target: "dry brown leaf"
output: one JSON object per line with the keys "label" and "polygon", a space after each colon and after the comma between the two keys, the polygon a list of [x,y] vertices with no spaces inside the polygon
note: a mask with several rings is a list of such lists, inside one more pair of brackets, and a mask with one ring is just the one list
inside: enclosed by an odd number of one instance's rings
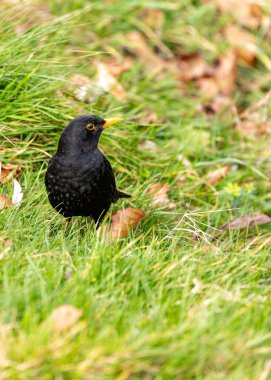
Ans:
{"label": "dry brown leaf", "polygon": [[20,4],[20,7],[16,6],[16,12],[19,13],[24,13],[25,11],[25,17],[22,17],[22,21],[21,23],[16,25],[14,29],[15,32],[17,36],[21,36],[28,31],[31,27],[39,25],[42,25],[47,22],[52,18],[49,7],[43,4],[43,5],[39,4],[39,6],[33,6],[28,3],[29,4]]}
{"label": "dry brown leaf", "polygon": [[238,132],[245,136],[247,138],[254,139],[264,135],[271,134],[271,122],[263,119],[262,121],[260,120],[251,121],[247,120],[241,120],[236,126],[236,130],[237,128]]}
{"label": "dry brown leaf", "polygon": [[131,69],[133,64],[133,60],[129,57],[127,59],[126,57],[123,61],[119,62],[114,59],[111,59],[103,63],[107,65],[107,67],[111,74],[115,77],[119,76],[126,71],[127,71]]}
{"label": "dry brown leaf", "polygon": [[12,205],[12,203],[10,199],[7,195],[0,195],[0,211],[4,210],[3,209],[8,207]]}
{"label": "dry brown leaf", "polygon": [[253,115],[262,108],[264,108],[266,109],[271,99],[271,90],[268,91],[268,92],[264,94],[264,96],[254,103],[248,108],[243,111],[240,115],[240,117],[244,119],[245,118],[251,117],[251,115]]}
{"label": "dry brown leaf", "polygon": [[237,21],[241,24],[249,28],[255,29],[259,27],[263,21],[264,17],[262,8],[256,1],[246,0],[214,0],[216,4],[219,11],[223,13],[228,13],[232,15],[235,19]]}
{"label": "dry brown leaf", "polygon": [[[52,19],[52,15],[50,11],[50,7],[45,4],[31,4],[31,1],[15,0],[1,0],[1,8],[2,14],[5,13],[5,21],[12,24],[12,25],[16,24],[14,30],[17,36],[21,36],[26,32],[33,26],[40,26],[45,24]],[[4,10],[9,10],[9,12],[4,12]],[[20,15],[20,18],[15,16]]]}
{"label": "dry brown leaf", "polygon": [[148,187],[147,194],[153,198],[152,206],[168,206],[165,208],[169,209],[173,209],[177,205],[173,202],[171,202],[168,196],[168,192],[170,191],[170,187],[168,184],[156,183]]}
{"label": "dry brown leaf", "polygon": [[76,74],[71,77],[69,81],[68,90],[72,92],[77,100],[82,101],[80,102],[90,103],[94,101],[96,97],[102,94],[102,90],[94,86],[90,79],[85,75],[80,74]]}
{"label": "dry brown leaf", "polygon": [[128,235],[129,231],[131,231],[139,224],[140,220],[144,217],[144,213],[141,209],[133,208],[127,208],[122,210],[118,210],[115,214],[112,215],[112,223],[110,227],[109,233],[111,233],[114,240],[118,240],[120,238],[129,236]]}
{"label": "dry brown leaf", "polygon": [[154,111],[150,110],[146,110],[145,115],[141,118],[140,119],[140,123],[143,124],[149,124],[156,123],[158,120],[158,116]]}
{"label": "dry brown leaf", "polygon": [[177,160],[183,164],[181,165],[183,165],[188,168],[191,168],[192,167],[192,163],[189,161],[187,157],[182,154],[178,154],[177,156]]}
{"label": "dry brown leaf", "polygon": [[140,20],[150,27],[150,28],[155,30],[158,31],[160,30],[164,22],[165,16],[163,12],[161,10],[153,8],[144,8],[140,15]]}
{"label": "dry brown leaf", "polygon": [[197,83],[197,88],[199,88],[204,96],[208,98],[212,98],[217,96],[220,92],[220,85],[219,87],[215,79],[216,78],[210,77],[202,77],[204,78],[200,78]]}
{"label": "dry brown leaf", "polygon": [[98,87],[102,88],[105,92],[111,93],[114,97],[120,100],[124,98],[126,95],[126,93],[124,89],[114,76],[110,71],[109,65],[106,64],[101,62],[96,62],[97,74],[97,75],[96,79]]}
{"label": "dry brown leaf", "polygon": [[214,76],[219,88],[221,93],[225,95],[230,95],[234,90],[235,85],[236,81],[236,73],[237,65],[236,54],[234,50],[229,50],[223,54],[219,59],[218,62],[218,66],[217,66],[215,71]]}
{"label": "dry brown leaf", "polygon": [[11,249],[13,244],[13,241],[10,239],[6,239],[3,244],[3,248],[0,252],[0,260],[2,260],[5,256]]}
{"label": "dry brown leaf", "polygon": [[51,325],[54,332],[62,332],[68,330],[73,326],[74,326],[79,319],[82,315],[82,310],[78,309],[71,305],[61,305],[53,310],[52,314],[50,318]]}
{"label": "dry brown leaf", "polygon": [[200,78],[204,76],[212,74],[210,72],[211,68],[201,55],[200,56],[197,52],[192,54],[180,57],[177,61],[177,67],[179,71],[178,75],[179,79],[185,82],[188,82],[192,80]]}
{"label": "dry brown leaf", "polygon": [[158,123],[159,121],[159,124],[163,122],[162,118],[158,120],[158,116],[156,112],[155,112],[149,108],[146,108],[142,114],[135,115],[130,117],[130,120],[140,124],[143,125],[155,123]]}
{"label": "dry brown leaf", "polygon": [[266,224],[271,222],[271,217],[265,214],[258,212],[253,215],[248,215],[236,218],[231,221],[224,224],[219,228],[220,232],[228,228],[232,230],[246,229],[246,228],[250,227],[254,227],[259,225]]}
{"label": "dry brown leaf", "polygon": [[21,171],[21,167],[20,167],[17,165],[9,164],[5,166],[1,166],[1,161],[0,163],[0,183],[4,183],[5,181],[9,181],[13,178],[15,178],[19,175]]}
{"label": "dry brown leaf", "polygon": [[208,173],[207,178],[207,183],[210,185],[215,185],[219,182],[226,177],[229,172],[230,168],[230,166],[226,165],[224,166],[219,168],[215,170]]}
{"label": "dry brown leaf", "polygon": [[129,47],[138,57],[144,61],[144,64],[148,66],[153,69],[159,70],[163,69],[167,67],[167,63],[160,58],[160,57],[156,55],[148,45],[145,39],[141,33],[134,31],[135,32],[130,32],[126,37],[127,42],[128,40]]}
{"label": "dry brown leaf", "polygon": [[237,56],[240,60],[244,61],[249,64],[254,64],[256,57],[256,40],[254,36],[248,32],[234,25],[228,25],[224,30],[224,34],[226,38],[235,48]]}
{"label": "dry brown leaf", "polygon": [[196,80],[196,87],[200,89],[205,96],[210,98],[217,97],[220,95],[228,96],[233,92],[235,85],[237,64],[236,53],[234,49],[231,49],[227,51],[211,65],[206,62],[202,56],[196,53],[181,57],[178,61],[176,65],[172,65],[173,71],[177,79],[187,83],[192,80]]}
{"label": "dry brown leaf", "polygon": [[83,102],[88,103],[92,103],[96,98],[100,96],[105,92],[109,92],[118,99],[122,99],[126,94],[121,84],[117,81],[116,77],[120,75],[125,71],[130,69],[132,65],[132,60],[128,58],[121,62],[111,59],[104,62],[96,62],[94,63],[97,69],[97,73],[96,77],[94,81],[90,80],[86,75],[78,74],[73,75],[70,79],[68,89],[73,92],[76,99]]}
{"label": "dry brown leaf", "polygon": [[270,102],[271,96],[271,89],[264,96],[254,103],[248,108],[244,110],[240,115],[239,113],[239,119],[236,125],[236,129],[243,135],[247,138],[255,139],[264,135],[271,135],[271,122],[268,117],[267,108]]}
{"label": "dry brown leaf", "polygon": [[204,94],[208,97],[214,97],[220,94],[228,96],[234,91],[236,80],[237,61],[236,56],[236,52],[232,49],[227,51],[214,63],[213,68],[212,76],[200,78],[198,82],[198,86]]}
{"label": "dry brown leaf", "polygon": [[226,96],[221,95],[217,95],[219,96],[216,96],[209,102],[200,106],[200,110],[202,113],[202,111],[206,113],[209,116],[213,116],[218,113],[220,112],[224,109],[230,106],[232,102],[230,98]]}
{"label": "dry brown leaf", "polygon": [[150,140],[144,140],[140,142],[137,147],[138,151],[145,152],[156,153],[160,150],[159,149],[158,145],[154,142]]}

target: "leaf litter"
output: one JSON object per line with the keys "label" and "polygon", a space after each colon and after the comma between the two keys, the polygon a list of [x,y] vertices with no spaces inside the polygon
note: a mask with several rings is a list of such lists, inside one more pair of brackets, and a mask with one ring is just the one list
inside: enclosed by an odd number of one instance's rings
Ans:
{"label": "leaf litter", "polygon": [[111,218],[111,223],[106,225],[101,233],[106,236],[106,240],[110,240],[110,238],[117,241],[117,240],[127,237],[129,233],[133,231],[144,217],[145,213],[141,209],[129,207],[129,208],[122,209],[113,214]]}
{"label": "leaf litter", "polygon": [[50,321],[52,329],[55,332],[64,332],[68,330],[76,324],[83,314],[81,310],[71,305],[62,305],[54,309],[50,317]]}
{"label": "leaf litter", "polygon": [[117,99],[122,100],[126,96],[126,92],[121,84],[117,78],[124,72],[131,68],[131,59],[127,58],[121,62],[117,62],[115,59],[106,60],[102,62],[98,61],[94,61],[94,65],[96,69],[96,75],[92,80],[86,75],[78,74],[74,74],[70,79],[67,89],[73,93],[75,98],[80,101],[88,104],[94,102],[97,98],[101,96],[105,93],[109,93]]}
{"label": "leaf litter", "polygon": [[221,232],[226,229],[234,230],[245,229],[249,228],[250,227],[254,227],[265,224],[270,223],[271,223],[271,217],[263,213],[257,212],[255,214],[242,216],[234,219],[230,221],[223,224],[219,229]]}
{"label": "leaf litter", "polygon": [[0,183],[3,184],[7,183],[7,184],[13,181],[13,188],[12,201],[9,196],[5,194],[0,195],[0,211],[1,211],[13,205],[19,205],[23,199],[23,195],[22,188],[20,184],[16,178],[17,178],[21,171],[21,167],[17,166],[19,165],[9,164],[3,167],[0,161]]}
{"label": "leaf litter", "polygon": [[215,185],[225,178],[228,174],[230,170],[230,166],[228,165],[226,165],[208,173],[206,179],[208,184],[213,186]]}
{"label": "leaf litter", "polygon": [[271,134],[271,123],[268,116],[267,109],[269,103],[271,98],[271,90],[260,99],[251,106],[238,115],[238,119],[235,126],[238,132],[247,138],[253,139],[258,138],[262,136],[269,136],[269,141]]}
{"label": "leaf litter", "polygon": [[5,166],[2,166],[0,161],[0,183],[8,182],[12,180],[13,178],[17,178],[21,171],[21,167],[17,166],[19,165],[9,164]]}
{"label": "leaf litter", "polygon": [[245,62],[250,65],[255,63],[257,47],[256,46],[256,38],[250,33],[234,25],[229,24],[224,28],[223,33],[225,37],[231,44],[234,49],[235,49],[238,59]]}
{"label": "leaf litter", "polygon": [[238,23],[252,29],[256,29],[262,25],[264,17],[263,9],[256,1],[246,0],[237,0],[239,1],[231,0],[214,0],[215,3],[218,9],[221,13],[228,13],[232,15]]}
{"label": "leaf litter", "polygon": [[176,207],[176,203],[172,202],[169,198],[168,194],[170,190],[170,186],[168,184],[156,183],[150,186],[147,191],[147,195],[149,195],[153,200],[151,204],[151,206],[155,207],[158,206],[166,206],[166,209],[170,210]]}
{"label": "leaf litter", "polygon": [[6,239],[2,240],[0,239],[1,244],[2,248],[1,246],[0,256],[0,260],[4,259],[6,255],[11,249],[13,245],[13,241],[10,239]]}
{"label": "leaf litter", "polygon": [[0,195],[0,211],[1,211],[6,208],[12,205],[12,203],[10,199],[7,195],[3,194],[4,195]]}

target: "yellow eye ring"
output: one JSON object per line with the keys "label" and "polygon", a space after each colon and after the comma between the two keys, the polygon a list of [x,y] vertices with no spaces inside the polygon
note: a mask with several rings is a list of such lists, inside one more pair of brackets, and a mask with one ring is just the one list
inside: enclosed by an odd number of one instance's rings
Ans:
{"label": "yellow eye ring", "polygon": [[90,123],[89,122],[86,126],[86,129],[90,130],[88,131],[93,131],[95,128],[94,124]]}

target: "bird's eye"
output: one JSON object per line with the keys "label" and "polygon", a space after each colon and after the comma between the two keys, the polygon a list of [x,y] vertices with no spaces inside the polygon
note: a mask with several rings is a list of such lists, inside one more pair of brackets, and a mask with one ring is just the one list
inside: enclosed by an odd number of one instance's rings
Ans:
{"label": "bird's eye", "polygon": [[94,124],[90,123],[89,122],[86,126],[86,129],[90,130],[88,131],[93,131],[95,128]]}

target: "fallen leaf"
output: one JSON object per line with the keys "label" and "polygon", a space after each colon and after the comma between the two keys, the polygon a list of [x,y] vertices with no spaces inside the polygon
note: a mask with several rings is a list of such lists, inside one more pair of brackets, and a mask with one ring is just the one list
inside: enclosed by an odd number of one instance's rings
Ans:
{"label": "fallen leaf", "polygon": [[0,253],[0,260],[2,260],[5,256],[11,249],[13,244],[13,241],[11,239],[7,239],[5,240],[4,241],[3,248]]}
{"label": "fallen leaf", "polygon": [[158,117],[157,113],[152,110],[153,109],[147,108],[143,111],[143,113],[135,115],[130,117],[129,120],[137,123],[141,125],[147,125],[155,123],[155,124],[157,123],[161,124],[163,121],[163,119],[159,118]]}
{"label": "fallen leaf", "polygon": [[181,165],[183,165],[188,168],[191,168],[192,167],[192,163],[189,161],[187,157],[186,157],[182,154],[178,154],[177,156],[177,160],[183,164]]}
{"label": "fallen leaf", "polygon": [[111,74],[115,77],[119,76],[125,72],[126,71],[131,69],[133,64],[133,60],[129,57],[119,62],[114,59],[107,60],[107,61],[103,63],[106,65]]}
{"label": "fallen leaf", "polygon": [[178,175],[176,177],[177,184],[178,188],[183,188],[183,186],[185,182],[187,179],[187,171],[185,170],[183,171],[178,173]]}
{"label": "fallen leaf", "polygon": [[229,172],[230,168],[230,166],[226,165],[224,166],[219,168],[215,170],[208,173],[207,178],[207,183],[210,185],[215,185],[219,182],[226,177]]}
{"label": "fallen leaf", "polygon": [[158,120],[158,115],[153,111],[149,109],[146,109],[145,114],[144,116],[140,118],[140,123],[143,124],[149,124],[156,123]]}
{"label": "fallen leaf", "polygon": [[10,239],[6,239],[4,242],[4,247],[7,251],[5,252],[8,252],[11,248],[13,244],[13,241]]}
{"label": "fallen leaf", "polygon": [[201,55],[197,53],[193,53],[193,54],[182,56],[179,58],[177,60],[178,75],[179,79],[185,82],[188,82],[202,77],[211,74],[211,68]]}
{"label": "fallen leaf", "polygon": [[162,70],[163,69],[167,66],[166,62],[163,61],[159,56],[154,53],[152,49],[148,46],[144,37],[141,33],[134,31],[135,32],[131,32],[127,35],[125,40],[128,42],[128,46],[138,57],[144,61],[144,64],[152,69]]}
{"label": "fallen leaf", "polygon": [[168,184],[156,183],[148,187],[147,194],[153,198],[152,206],[168,206],[165,208],[169,209],[173,209],[177,205],[173,202],[171,202],[168,196],[168,191],[169,193],[170,188]]}
{"label": "fallen leaf", "polygon": [[234,219],[229,222],[223,224],[218,230],[222,231],[228,228],[231,230],[234,230],[245,229],[249,227],[254,227],[259,225],[266,224],[271,222],[271,217],[265,214],[258,212],[253,215],[248,215],[240,217]]}
{"label": "fallen leaf", "polygon": [[269,134],[270,136],[271,132],[271,123],[269,120],[265,120],[265,118],[261,119],[252,121],[254,120],[252,119],[251,121],[247,120],[241,120],[237,123],[236,128],[236,130],[247,138],[253,139]]}
{"label": "fallen leaf", "polygon": [[93,81],[88,77],[86,75],[78,74],[73,75],[70,79],[67,87],[74,95],[77,100],[87,103],[91,103],[95,101],[98,97],[102,95],[106,92],[110,93],[118,99],[123,99],[126,94],[122,86],[116,78],[124,72],[130,69],[132,65],[132,60],[128,58],[119,62],[114,59],[110,59],[106,61],[102,62],[93,62],[97,69],[97,73],[96,77]]}
{"label": "fallen leaf", "polygon": [[101,96],[103,94],[103,90],[100,88],[94,85],[94,84],[86,75],[78,74],[74,74],[70,79],[67,86],[67,89],[73,93],[75,98],[80,101],[88,104],[93,102],[95,101],[97,97]]}
{"label": "fallen leaf", "polygon": [[223,13],[228,13],[232,15],[240,24],[245,26],[249,28],[256,29],[260,26],[263,20],[264,14],[263,16],[263,11],[260,5],[256,1],[246,0],[215,0],[218,10]]}
{"label": "fallen leaf", "polygon": [[9,165],[3,166],[1,165],[1,161],[0,164],[0,183],[4,183],[5,181],[9,181],[13,178],[15,178],[19,175],[21,171],[21,167],[20,167],[17,165],[7,164]]}
{"label": "fallen leaf", "polygon": [[220,92],[220,85],[219,87],[215,79],[216,78],[210,77],[202,77],[204,78],[200,78],[197,82],[197,87],[205,97],[209,98],[213,98],[217,96]]}
{"label": "fallen leaf", "polygon": [[52,15],[50,11],[49,6],[44,4],[39,4],[39,6],[31,5],[29,1],[20,1],[12,0],[14,1],[1,0],[1,6],[4,5],[4,8],[12,10],[13,11],[5,14],[5,19],[14,23],[14,14],[20,14],[20,20],[16,20],[16,26],[14,27],[14,31],[17,36],[21,36],[28,31],[31,27],[40,25],[40,27],[52,19]]}
{"label": "fallen leaf", "polygon": [[0,195],[0,211],[1,211],[5,208],[9,207],[12,203],[10,199],[7,195]]}
{"label": "fallen leaf", "polygon": [[133,230],[139,223],[141,219],[145,216],[144,212],[140,209],[134,208],[127,208],[122,210],[118,210],[115,214],[112,215],[112,223],[110,227],[109,233],[111,233],[113,238],[113,239],[117,240],[122,237],[127,237],[129,232]]}
{"label": "fallen leaf", "polygon": [[254,64],[256,57],[256,40],[254,36],[248,32],[234,25],[229,25],[224,29],[223,33],[228,41],[230,42],[235,49],[237,56],[237,58],[249,64]]}
{"label": "fallen leaf", "polygon": [[230,107],[232,102],[229,96],[217,95],[209,102],[200,106],[199,108],[202,113],[202,111],[204,112],[209,116],[213,116],[220,112],[226,108]]}
{"label": "fallen leaf", "polygon": [[197,175],[196,171],[194,171],[191,167],[184,170],[179,171],[176,177],[176,183],[178,188],[182,189],[183,187],[183,186],[187,180],[192,178],[193,180],[198,179],[198,175]]}
{"label": "fallen leaf", "polygon": [[161,28],[164,22],[165,17],[164,13],[160,10],[155,8],[144,8],[140,15],[140,20],[150,27],[150,28],[155,30],[156,31],[160,31]]}
{"label": "fallen leaf", "polygon": [[216,96],[220,94],[229,96],[234,91],[236,80],[237,61],[235,52],[232,48],[223,54],[213,65],[212,76],[200,78],[198,82],[198,86],[203,93],[208,97],[212,97]]}
{"label": "fallen leaf", "polygon": [[104,63],[100,62],[96,62],[97,74],[96,80],[97,82],[97,86],[103,89],[103,91],[110,93],[116,98],[120,100],[124,98],[126,94],[125,90],[122,86],[111,73],[109,67]]}
{"label": "fallen leaf", "polygon": [[70,329],[73,325],[74,326],[79,319],[82,315],[82,311],[78,309],[71,305],[61,305],[53,310],[53,311],[50,318],[51,325],[54,332],[63,332]]}
{"label": "fallen leaf", "polygon": [[140,142],[137,147],[138,151],[144,152],[157,153],[159,151],[159,147],[158,146],[155,142],[148,140],[144,140]]}
{"label": "fallen leaf", "polygon": [[247,138],[255,139],[264,135],[271,135],[271,122],[268,117],[267,109],[270,102],[271,96],[271,89],[262,97],[257,101],[253,103],[253,104],[238,115],[238,121],[236,125],[236,129]]}
{"label": "fallen leaf", "polygon": [[214,75],[216,81],[220,89],[220,92],[225,95],[230,95],[234,90],[236,79],[236,73],[237,65],[236,54],[234,50],[229,50],[226,52],[219,58],[217,66]]}
{"label": "fallen leaf", "polygon": [[15,205],[19,205],[21,202],[23,198],[23,195],[22,188],[19,182],[15,179],[14,178],[13,183],[14,187],[12,199],[12,204]]}
{"label": "fallen leaf", "polygon": [[211,98],[226,95],[230,95],[234,90],[236,79],[236,70],[237,66],[236,53],[234,49],[231,49],[227,51],[211,65],[206,62],[202,56],[197,53],[182,57],[177,61],[178,74],[175,70],[175,75],[177,79],[187,83],[192,80],[196,80],[196,87],[200,89],[205,96]]}

